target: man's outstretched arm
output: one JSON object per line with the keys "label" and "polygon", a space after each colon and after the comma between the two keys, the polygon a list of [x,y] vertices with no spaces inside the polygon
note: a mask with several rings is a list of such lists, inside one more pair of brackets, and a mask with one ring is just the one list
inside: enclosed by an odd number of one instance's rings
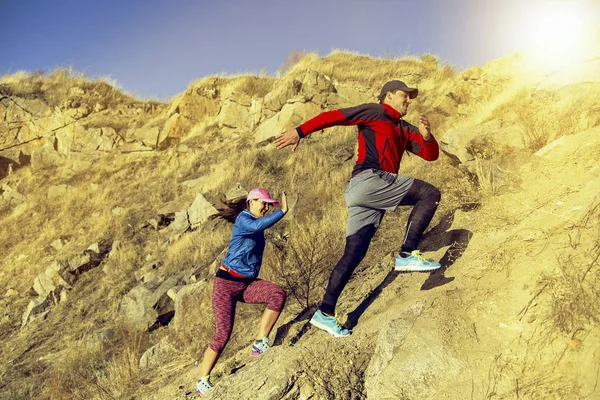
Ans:
{"label": "man's outstretched arm", "polygon": [[300,139],[319,129],[324,129],[331,126],[343,124],[345,117],[341,110],[334,110],[325,112],[324,112],[309,120],[295,129],[290,130],[276,137],[274,144],[278,149],[282,149],[290,145],[293,145],[292,151],[295,151],[299,144]]}
{"label": "man's outstretched arm", "polygon": [[297,128],[286,132],[276,137],[274,144],[278,149],[282,149],[288,146],[293,145],[292,151],[295,151],[299,143],[300,139],[318,130],[321,130],[332,126],[341,125],[357,125],[363,123],[367,123],[377,117],[381,113],[380,106],[373,104],[365,104],[354,107],[324,112],[302,124]]}

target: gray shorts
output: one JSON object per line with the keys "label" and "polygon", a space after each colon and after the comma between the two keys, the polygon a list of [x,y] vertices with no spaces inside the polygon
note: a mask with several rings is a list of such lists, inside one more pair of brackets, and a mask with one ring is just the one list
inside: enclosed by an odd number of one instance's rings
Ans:
{"label": "gray shorts", "polygon": [[399,175],[376,169],[363,170],[350,180],[345,193],[345,199],[348,209],[348,218],[346,236],[351,236],[363,227],[372,223],[377,229],[386,211],[394,211],[398,206],[412,185],[414,178]]}

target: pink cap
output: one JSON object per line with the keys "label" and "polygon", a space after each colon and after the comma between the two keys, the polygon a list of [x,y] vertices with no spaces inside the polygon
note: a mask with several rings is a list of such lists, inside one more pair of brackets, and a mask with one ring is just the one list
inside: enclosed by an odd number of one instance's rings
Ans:
{"label": "pink cap", "polygon": [[264,189],[260,188],[255,188],[251,190],[250,191],[247,197],[247,200],[261,200],[267,203],[271,203],[276,207],[280,206],[278,202],[272,199],[268,191]]}

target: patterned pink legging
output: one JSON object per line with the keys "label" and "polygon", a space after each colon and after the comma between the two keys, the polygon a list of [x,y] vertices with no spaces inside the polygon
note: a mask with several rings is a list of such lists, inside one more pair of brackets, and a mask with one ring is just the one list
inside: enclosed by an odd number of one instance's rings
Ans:
{"label": "patterned pink legging", "polygon": [[232,281],[217,277],[215,280],[212,300],[214,316],[215,330],[215,335],[209,346],[215,352],[220,353],[224,348],[231,335],[235,313],[236,303],[239,301],[250,304],[267,303],[267,308],[272,311],[281,312],[285,303],[286,295],[282,288],[271,282],[263,280],[256,280],[249,283]]}

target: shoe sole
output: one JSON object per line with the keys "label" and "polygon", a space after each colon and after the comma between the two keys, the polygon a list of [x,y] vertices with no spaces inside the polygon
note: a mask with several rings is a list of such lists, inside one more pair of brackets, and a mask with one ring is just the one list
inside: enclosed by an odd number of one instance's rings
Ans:
{"label": "shoe sole", "polygon": [[251,356],[255,356],[253,357],[259,356],[264,353],[259,351],[254,351],[254,349],[251,353]]}
{"label": "shoe sole", "polygon": [[310,324],[324,331],[337,338],[350,336],[350,333],[346,335],[342,335],[336,334],[337,333],[331,331],[329,327],[316,321],[310,320]]}
{"label": "shoe sole", "polygon": [[396,271],[405,272],[427,272],[436,270],[440,268],[441,268],[441,264],[440,266],[424,267],[404,266],[394,266],[394,270]]}

